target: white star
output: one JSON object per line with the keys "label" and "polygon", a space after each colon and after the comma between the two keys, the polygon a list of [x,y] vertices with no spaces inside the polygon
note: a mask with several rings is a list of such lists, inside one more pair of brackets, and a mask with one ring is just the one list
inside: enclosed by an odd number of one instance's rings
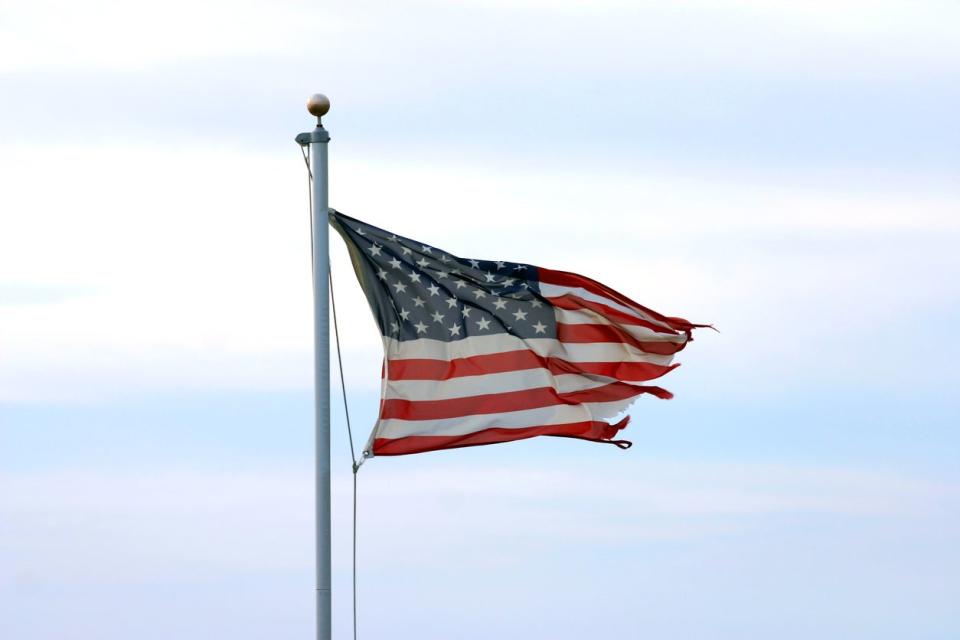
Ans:
{"label": "white star", "polygon": [[424,245],[422,245],[422,253],[429,254],[433,253],[431,247]]}
{"label": "white star", "polygon": [[504,282],[502,284],[507,287],[511,286],[516,280],[517,279],[511,278],[506,278]]}
{"label": "white star", "polygon": [[497,261],[496,264],[497,264],[497,268],[498,270],[506,268],[505,267],[505,263],[502,261]]}
{"label": "white star", "polygon": [[377,273],[378,277],[382,280],[386,280],[387,274],[387,272],[381,268]]}
{"label": "white star", "polygon": [[478,269],[479,269],[479,263],[476,259],[470,259],[468,260],[473,268]]}
{"label": "white star", "polygon": [[462,280],[456,280],[456,287],[458,290],[466,286],[466,283]]}
{"label": "white star", "polygon": [[495,278],[496,276],[488,272],[485,273],[486,282],[495,282]]}
{"label": "white star", "polygon": [[453,308],[457,306],[457,300],[454,296],[450,298],[446,299],[446,304],[447,302],[449,308]]}
{"label": "white star", "polygon": [[435,321],[439,323],[443,321],[444,315],[439,313],[439,311],[435,311],[432,317]]}
{"label": "white star", "polygon": [[507,303],[506,300],[502,299],[503,298],[499,298],[493,302],[496,309],[500,310],[506,307]]}
{"label": "white star", "polygon": [[396,234],[392,234],[389,239],[390,241],[397,242],[398,240],[398,236],[397,238]]}
{"label": "white star", "polygon": [[438,271],[437,274],[437,278],[440,279],[448,278],[449,277],[449,273],[445,271]]}
{"label": "white star", "polygon": [[358,228],[357,226],[356,231],[360,236],[364,236],[366,235],[364,231],[359,227]]}
{"label": "white star", "polygon": [[430,285],[432,286],[427,287],[428,291],[430,292],[431,296],[439,295],[439,287],[435,284]]}
{"label": "white star", "polygon": [[519,271],[526,270],[527,267],[524,265],[518,264],[512,269],[515,271]]}
{"label": "white star", "polygon": [[424,306],[424,301],[418,297],[415,297],[413,300],[415,307],[420,307]]}
{"label": "white star", "polygon": [[485,292],[480,289],[476,289],[473,293],[477,300],[486,296]]}
{"label": "white star", "polygon": [[375,243],[370,247],[368,249],[371,253],[372,256],[379,256],[381,252],[382,247]]}
{"label": "white star", "polygon": [[538,321],[537,323],[532,326],[535,330],[537,334],[544,333],[545,333],[546,325],[543,325],[542,323]]}
{"label": "white star", "polygon": [[520,286],[524,289],[528,289],[529,287],[529,283],[525,281],[523,282],[522,282]]}
{"label": "white star", "polygon": [[450,260],[449,256],[445,255],[442,255],[441,258],[441,262],[445,264],[449,262]]}
{"label": "white star", "polygon": [[472,310],[472,308],[468,307],[464,307],[461,311],[462,315],[465,317],[469,317],[470,314]]}
{"label": "white star", "polygon": [[420,283],[420,276],[419,274],[415,272],[411,272],[408,276],[410,278],[411,282],[415,282]]}
{"label": "white star", "polygon": [[422,258],[415,263],[421,267],[421,268],[425,268],[430,264],[429,261],[424,258]]}
{"label": "white star", "polygon": [[522,310],[517,310],[516,312],[512,314],[518,321],[521,320],[525,320],[527,313]]}
{"label": "white star", "polygon": [[536,299],[532,301],[532,307],[537,308],[543,307],[542,306],[542,301]]}
{"label": "white star", "polygon": [[398,323],[394,322],[390,322],[391,327],[391,331],[392,333],[396,333],[399,331],[399,327]]}
{"label": "white star", "polygon": [[416,328],[418,334],[426,332],[428,326],[422,323],[422,321],[413,326]]}
{"label": "white star", "polygon": [[392,266],[397,269],[400,269],[402,263],[395,257],[388,263]]}
{"label": "white star", "polygon": [[405,246],[402,246],[401,249],[402,253],[404,256],[412,254],[412,250]]}
{"label": "white star", "polygon": [[476,323],[478,327],[478,330],[487,330],[489,326],[490,322],[490,320],[489,320],[485,318],[482,319]]}
{"label": "white star", "polygon": [[460,335],[460,325],[456,324],[455,324],[450,327],[447,329],[451,332],[451,336],[456,335]]}
{"label": "white star", "polygon": [[402,282],[398,282],[393,285],[398,293],[403,292],[405,292],[406,288],[406,284],[405,286]]}
{"label": "white star", "polygon": [[409,318],[410,311],[403,309],[402,308],[399,314],[401,318],[406,322]]}

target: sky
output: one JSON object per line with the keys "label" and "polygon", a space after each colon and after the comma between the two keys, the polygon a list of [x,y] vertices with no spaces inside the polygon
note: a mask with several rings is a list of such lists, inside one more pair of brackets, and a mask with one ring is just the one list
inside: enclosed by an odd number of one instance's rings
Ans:
{"label": "sky", "polygon": [[[662,380],[674,400],[641,399],[632,407],[631,450],[553,438],[369,461],[359,473],[359,631],[362,638],[642,638],[720,640],[764,637],[945,640],[960,637],[960,414],[957,323],[960,319],[960,127],[960,5],[943,0],[786,0],[335,2],[83,2],[6,0],[0,11],[0,637],[21,640],[89,640],[311,637],[313,626],[312,336],[307,178],[295,135],[314,126],[304,100],[318,90],[330,96],[330,204],[346,214],[465,257],[525,262],[589,275],[664,313],[715,324],[679,355],[683,366]],[[381,343],[338,236],[331,236],[331,257],[354,439],[364,442],[376,417]],[[350,460],[338,384],[333,376],[334,637],[350,638]]]}

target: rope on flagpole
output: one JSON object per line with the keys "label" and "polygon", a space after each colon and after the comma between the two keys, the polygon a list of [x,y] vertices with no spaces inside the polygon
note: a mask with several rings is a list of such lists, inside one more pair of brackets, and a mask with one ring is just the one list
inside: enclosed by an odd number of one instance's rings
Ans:
{"label": "rope on flagpole", "polygon": [[308,198],[309,212],[308,217],[310,228],[310,243],[311,267],[311,280],[314,281],[313,267],[315,259],[314,257],[313,234],[313,196],[312,183],[313,175],[310,166],[310,149],[309,145],[301,145],[300,148],[304,161],[306,165],[308,182]]}
{"label": "rope on flagpole", "polygon": [[332,266],[328,271],[329,276],[330,296],[333,317],[339,369],[348,436],[350,448],[351,460],[354,470],[354,474],[359,468],[355,452],[350,417],[347,400],[344,374],[340,344],[335,300],[332,277]]}
{"label": "rope on flagpole", "polygon": [[341,386],[350,449],[353,486],[352,519],[352,548],[353,634],[354,640],[357,640],[357,475],[363,460],[357,461],[354,444],[346,391],[337,316],[331,268],[328,272],[330,289],[330,298],[331,302]]}

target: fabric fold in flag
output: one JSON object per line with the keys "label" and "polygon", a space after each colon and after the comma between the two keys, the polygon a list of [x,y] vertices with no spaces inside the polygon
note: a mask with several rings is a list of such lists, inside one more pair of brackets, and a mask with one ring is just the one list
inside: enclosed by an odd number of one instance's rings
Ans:
{"label": "fabric fold in flag", "polygon": [[400,455],[443,449],[490,444],[548,435],[612,443],[625,448],[630,443],[615,439],[629,419],[609,423],[643,393],[667,399],[673,395],[662,387],[646,384],[679,366],[671,358],[692,340],[691,330],[703,326],[653,311],[601,283],[581,275],[521,263],[460,258],[438,248],[400,236],[331,210],[330,223],[345,241],[355,271],[383,337],[384,361],[380,412],[365,451],[366,455]]}

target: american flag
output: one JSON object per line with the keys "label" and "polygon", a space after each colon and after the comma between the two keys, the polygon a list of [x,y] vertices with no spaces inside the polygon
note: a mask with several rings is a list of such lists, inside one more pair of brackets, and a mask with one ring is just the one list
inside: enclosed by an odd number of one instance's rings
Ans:
{"label": "american flag", "polygon": [[584,276],[521,263],[460,258],[438,248],[388,232],[331,210],[330,222],[345,240],[358,278],[382,333],[385,353],[380,413],[365,452],[369,455],[397,455],[518,440],[543,435],[562,436],[614,443],[626,449],[631,443],[614,439],[630,418],[611,424],[604,420],[622,413],[639,394],[648,393],[664,399],[673,396],[663,388],[642,384],[673,370],[672,356],[691,340],[691,329],[701,326],[649,310],[610,288]]}

